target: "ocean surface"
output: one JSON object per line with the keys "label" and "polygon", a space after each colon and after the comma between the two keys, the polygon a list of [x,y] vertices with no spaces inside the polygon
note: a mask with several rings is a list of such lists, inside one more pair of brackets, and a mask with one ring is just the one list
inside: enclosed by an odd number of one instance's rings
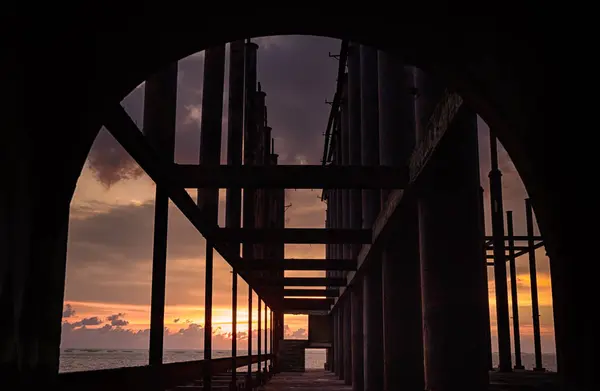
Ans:
{"label": "ocean surface", "polygon": [[[149,360],[148,350],[124,349],[120,350],[112,349],[62,349],[60,357],[60,373],[104,369],[147,365]],[[201,350],[165,350],[163,358],[165,363],[170,363],[187,361],[202,360],[205,353]],[[324,349],[306,349],[306,368],[317,368],[322,369],[326,360],[326,353]],[[231,350],[213,350],[213,358],[227,357],[231,357]],[[245,351],[238,351],[238,356],[242,356],[247,355],[247,350]],[[256,369],[256,365],[252,366]]]}
{"label": "ocean surface", "polygon": [[[556,359],[556,355],[552,353],[542,353],[542,365],[547,371],[556,372],[557,368]],[[532,353],[522,353],[521,358],[522,364],[525,368],[530,370],[534,368],[535,364],[535,355]],[[492,354],[492,359],[494,367],[497,367],[499,363],[498,355],[497,351]],[[513,367],[515,364],[515,360],[513,355],[512,361]]]}
{"label": "ocean surface", "polygon": [[[148,365],[148,351],[144,350],[84,349],[62,349],[60,359],[60,372],[72,372]],[[203,350],[165,350],[164,355],[164,362],[168,363],[198,360],[203,360]],[[322,369],[326,360],[326,353],[324,349],[306,349],[306,368]],[[543,354],[542,361],[545,370],[556,371],[556,358],[554,354]],[[535,363],[534,355],[529,353],[522,353],[522,362],[526,369],[532,369]],[[214,358],[231,357],[231,351],[217,350],[212,352]],[[498,366],[498,353],[493,353],[493,365]],[[246,355],[248,351],[239,351],[238,356]]]}

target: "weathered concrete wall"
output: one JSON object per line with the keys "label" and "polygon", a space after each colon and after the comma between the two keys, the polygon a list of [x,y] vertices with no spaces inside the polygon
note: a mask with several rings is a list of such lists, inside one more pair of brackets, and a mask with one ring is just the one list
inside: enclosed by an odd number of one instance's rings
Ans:
{"label": "weathered concrete wall", "polygon": [[332,343],[332,317],[328,315],[309,315],[308,320],[308,339],[310,343]]}
{"label": "weathered concrete wall", "polygon": [[278,355],[279,365],[280,372],[305,372],[305,350],[308,345],[308,341],[302,340],[280,340]]}

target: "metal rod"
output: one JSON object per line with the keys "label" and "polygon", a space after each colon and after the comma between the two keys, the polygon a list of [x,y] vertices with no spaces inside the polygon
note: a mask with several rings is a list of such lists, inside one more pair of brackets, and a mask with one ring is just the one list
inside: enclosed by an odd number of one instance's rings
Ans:
{"label": "metal rod", "polygon": [[[252,356],[252,306],[253,292],[252,287],[248,283],[248,356]],[[252,362],[250,361],[247,368],[247,388],[250,390],[252,386]]]}
{"label": "metal rod", "polygon": [[[534,340],[535,366],[533,370],[544,371],[542,360],[541,343],[540,320],[537,285],[536,259],[535,255],[534,242],[531,238],[528,243],[530,248],[529,253],[529,263],[531,286],[532,309]],[[525,200],[526,206],[526,217],[527,235],[532,238],[534,233],[533,218],[533,210],[530,198]]]}
{"label": "metal rod", "polygon": [[[244,94],[245,44],[243,39],[230,43],[229,93],[227,148],[227,164],[233,166],[242,166],[242,159],[244,114]],[[237,303],[238,273],[233,269],[232,274],[232,347],[231,388],[237,387]],[[226,193],[226,226],[230,228],[239,228],[241,224],[241,189],[227,188]],[[229,244],[237,247],[239,253],[239,244]]]}
{"label": "metal rod", "polygon": [[[144,122],[143,133],[153,147],[167,158],[169,162],[173,161],[174,154],[177,92],[177,76],[178,72],[177,63],[173,63],[164,71],[149,78],[146,82],[144,105]],[[161,365],[163,361],[165,290],[166,278],[167,239],[168,223],[168,190],[163,186],[156,186],[154,227],[152,273],[149,357],[149,365]]]}
{"label": "metal rod", "polygon": [[[203,113],[201,121],[201,128],[199,165],[216,165],[220,164],[224,83],[225,55],[225,45],[219,45],[206,50],[204,66],[203,103]],[[207,240],[206,245],[205,270],[205,307],[204,342],[204,357],[207,367],[203,377],[204,391],[212,390],[212,372],[210,368],[212,364],[212,333],[213,279],[214,246],[213,242]],[[199,189],[197,193],[197,203],[199,208],[206,213],[208,221],[213,224],[218,224],[218,189]]]}
{"label": "metal rod", "polygon": [[[268,353],[267,347],[268,335],[268,318],[267,320],[268,314],[268,310],[265,302],[264,321],[264,354],[267,355]],[[267,360],[265,360],[264,367],[264,373],[266,374],[268,371]]]}
{"label": "metal rod", "polygon": [[212,243],[207,241],[206,245],[205,282],[205,313],[204,336],[204,359],[208,368],[204,375],[204,382],[203,382],[205,391],[211,391],[211,382],[212,382],[210,366],[211,366],[212,354],[212,307],[213,285],[213,255],[214,253]]}
{"label": "metal rod", "polygon": [[499,358],[499,371],[508,372],[512,371],[510,339],[510,324],[508,308],[508,294],[504,234],[503,207],[501,173],[498,167],[498,161],[496,137],[490,132],[491,170],[489,174],[490,182],[490,193],[492,224],[492,235],[494,254],[494,269],[496,300],[497,326]]}
{"label": "metal rod", "polygon": [[[493,368],[492,344],[491,333],[491,323],[489,305],[489,291],[488,276],[487,267],[485,268],[484,283],[484,292],[481,293],[485,295],[487,307],[487,315],[484,326],[486,329],[486,337],[488,342],[488,346],[486,350],[488,362],[489,369],[492,370]],[[481,232],[485,235],[485,219],[484,196],[484,191],[483,187],[480,187],[480,214]],[[484,262],[486,258],[486,252],[484,247],[482,254]],[[493,267],[493,261],[492,264]]]}
{"label": "metal rod", "polygon": [[[270,314],[270,327],[269,331],[270,337],[270,347],[269,345],[270,354],[273,355],[273,344],[274,340],[273,325],[273,312],[271,309]],[[273,360],[272,359],[270,365],[271,367],[271,371],[273,367]]]}
{"label": "metal rod", "polygon": [[[516,272],[515,251],[514,240],[509,239],[508,245],[509,249],[509,264],[510,270],[511,292],[513,319],[513,333],[515,360],[515,369],[524,369],[522,362],[520,336],[519,313],[518,299],[517,278]],[[507,223],[507,234],[510,239],[514,235],[513,220],[513,211],[506,211]]]}
{"label": "metal rod", "polygon": [[231,370],[232,374],[232,387],[235,387],[237,380],[237,315],[237,300],[238,276],[236,272],[232,270],[232,346],[232,366]]}
{"label": "metal rod", "polygon": [[262,321],[261,323],[262,315],[262,299],[258,296],[257,305],[257,354],[258,358],[257,373],[257,377],[260,382],[261,376],[261,366],[262,348],[261,346],[262,342],[261,333]]}

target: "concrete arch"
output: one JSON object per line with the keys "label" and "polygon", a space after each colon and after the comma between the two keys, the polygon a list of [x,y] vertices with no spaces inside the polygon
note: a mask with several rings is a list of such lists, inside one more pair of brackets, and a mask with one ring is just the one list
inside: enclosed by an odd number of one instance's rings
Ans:
{"label": "concrete arch", "polygon": [[[40,41],[22,42],[15,36],[15,48],[30,44],[37,50],[24,54],[18,50],[8,56],[8,67],[21,75],[2,92],[8,96],[19,96],[31,90],[46,98],[44,107],[29,118],[8,117],[7,127],[21,130],[9,135],[19,149],[7,150],[8,161],[19,168],[10,174],[14,193],[8,201],[8,227],[18,227],[6,236],[9,262],[2,283],[12,272],[17,289],[9,292],[6,284],[0,284],[0,303],[12,309],[15,329],[7,330],[2,342],[4,368],[20,368],[16,373],[56,373],[64,274],[69,203],[89,149],[102,123],[103,107],[120,101],[134,88],[165,65],[215,44],[251,36],[302,34],[346,38],[396,53],[408,62],[426,70],[459,92],[493,129],[513,160],[533,201],[541,232],[545,237],[551,261],[559,369],[570,379],[582,375],[587,357],[575,351],[587,334],[581,330],[584,315],[577,306],[567,304],[578,300],[584,292],[571,283],[584,274],[570,249],[578,245],[571,228],[576,213],[569,201],[573,196],[559,184],[567,182],[576,162],[555,160],[567,140],[549,128],[550,104],[558,93],[547,88],[550,78],[543,70],[550,56],[535,32],[522,33],[516,20],[509,30],[488,19],[485,27],[459,30],[460,26],[472,26],[471,16],[440,20],[425,16],[404,23],[382,19],[372,23],[360,17],[343,17],[333,22],[327,19],[307,20],[293,13],[275,18],[270,15],[245,17],[212,16],[203,20],[209,24],[190,32],[150,31],[147,25],[162,25],[159,9],[127,23],[127,32],[100,32],[91,19],[87,25],[62,26],[62,32],[50,32]],[[22,308],[34,309],[49,326],[44,332],[27,326],[34,317]],[[103,25],[122,22],[118,17],[104,14]],[[32,248],[28,253],[18,253],[15,243]],[[27,108],[27,102],[16,110]],[[39,57],[46,60],[41,67]]]}

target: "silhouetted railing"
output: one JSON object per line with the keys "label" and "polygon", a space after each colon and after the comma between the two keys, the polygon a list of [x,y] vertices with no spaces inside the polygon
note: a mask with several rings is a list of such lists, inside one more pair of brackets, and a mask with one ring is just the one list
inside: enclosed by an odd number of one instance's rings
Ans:
{"label": "silhouetted railing", "polygon": [[[193,361],[163,364],[159,366],[141,366],[67,373],[59,374],[58,389],[65,390],[104,390],[163,390],[190,382],[202,378],[207,368],[207,361],[203,360]],[[212,374],[227,373],[232,368],[232,357],[211,359],[210,368]],[[236,363],[238,367],[248,366],[249,364],[260,363],[257,354],[252,356],[237,356]],[[267,353],[260,356],[260,362],[270,360],[273,356]]]}

